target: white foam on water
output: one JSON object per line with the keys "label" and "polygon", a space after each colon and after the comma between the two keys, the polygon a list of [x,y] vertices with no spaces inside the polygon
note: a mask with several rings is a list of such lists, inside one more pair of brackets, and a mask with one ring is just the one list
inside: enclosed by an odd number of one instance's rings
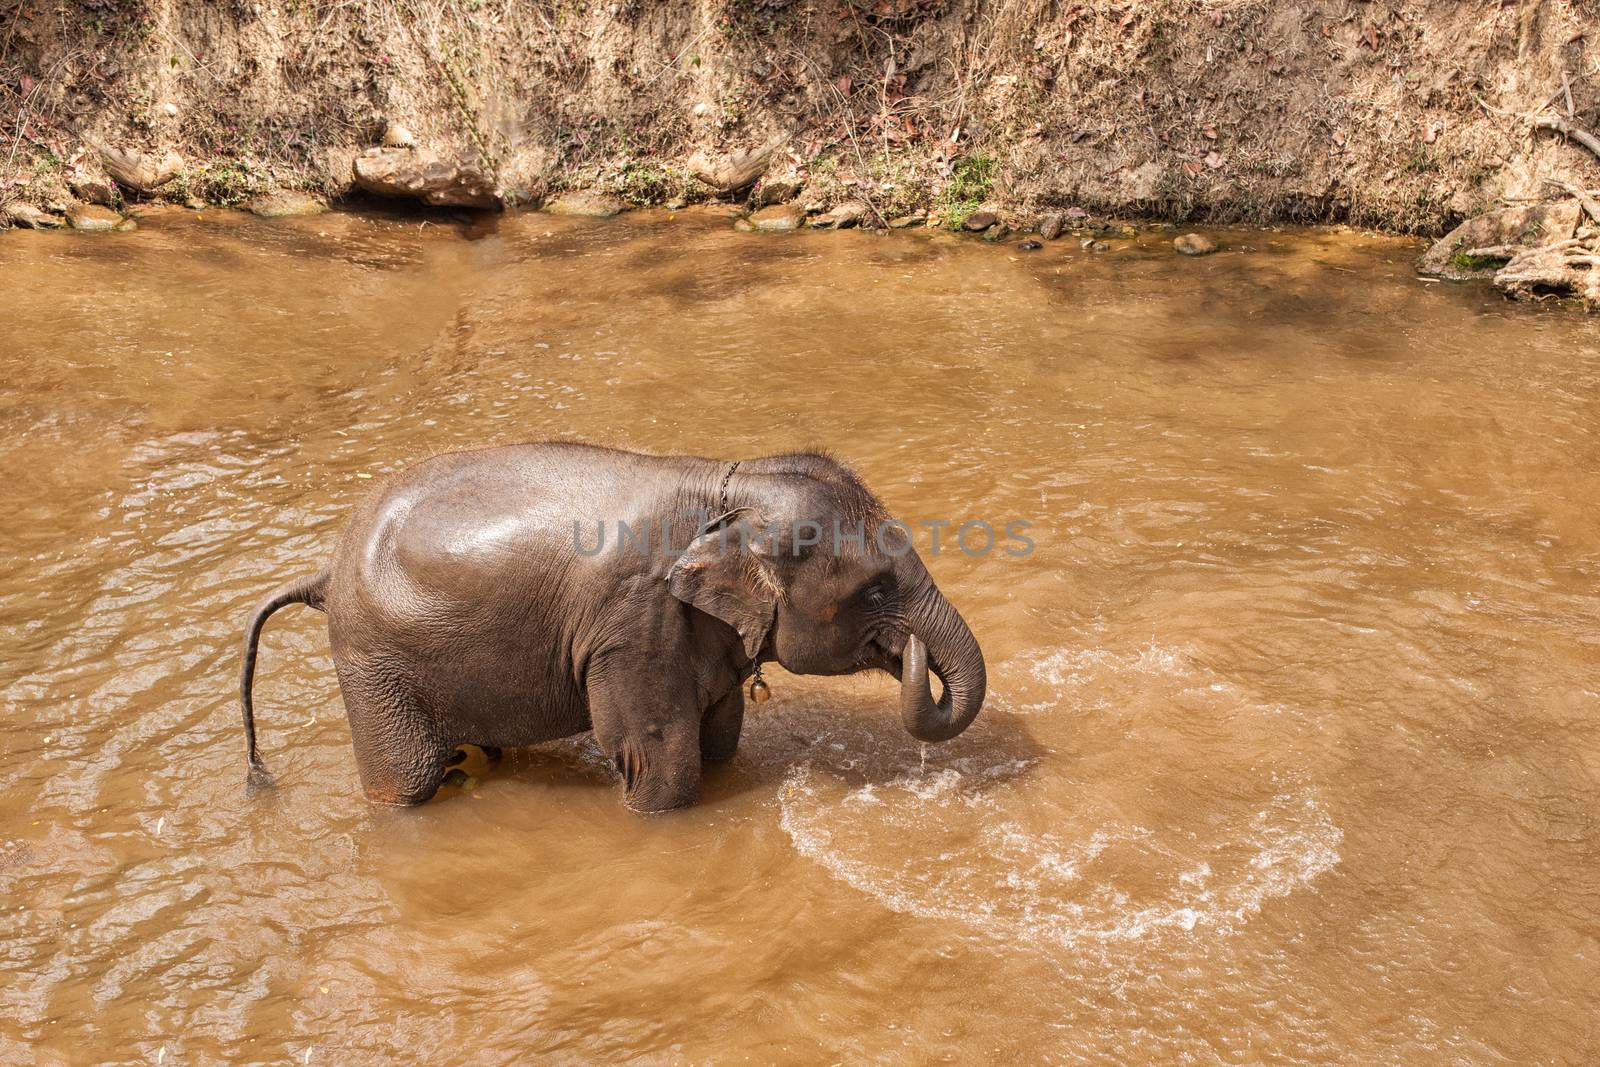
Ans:
{"label": "white foam on water", "polygon": [[848,794],[844,799],[844,803],[848,804],[871,805],[877,805],[882,804],[882,800],[877,797],[874,785],[868,784]]}
{"label": "white foam on water", "polygon": [[1022,655],[1019,673],[1051,688],[1043,700],[1009,694],[997,689],[990,691],[994,702],[1008,711],[1026,715],[1058,709],[1063,701],[1091,708],[1107,708],[1115,701],[1118,687],[1147,684],[1154,679],[1182,686],[1204,686],[1215,692],[1229,691],[1234,687],[1196,667],[1190,649],[1164,646],[1149,642],[1137,648],[1123,651],[1096,646],[1058,649]]}
{"label": "white foam on water", "polygon": [[[1173,935],[1227,935],[1245,924],[1270,901],[1301,889],[1338,864],[1342,833],[1310,790],[1280,793],[1233,832],[1202,846],[1182,834],[1185,850],[1204,849],[1209,858],[1197,861],[1164,844],[1157,832],[1135,825],[1104,825],[1079,838],[1027,826],[996,797],[991,785],[1016,776],[1021,768],[1010,763],[964,771],[947,767],[926,775],[911,770],[890,781],[850,789],[836,776],[809,763],[791,768],[780,791],[781,825],[796,849],[839,879],[895,912],[962,923],[993,939],[1014,946],[1132,943]],[[1119,885],[1119,871],[1143,870],[1136,884]],[[873,810],[853,816],[848,808],[869,803]]]}
{"label": "white foam on water", "polygon": [[1031,666],[1031,673],[1041,681],[1058,686],[1079,686],[1094,681],[1108,672],[1123,674],[1134,672],[1149,676],[1162,675],[1177,676],[1187,672],[1187,656],[1184,650],[1165,648],[1152,642],[1133,652],[1120,652],[1103,648],[1059,649],[1035,660]]}
{"label": "white foam on water", "polygon": [[[1146,946],[1158,938],[1184,938],[1191,943],[1229,935],[1256,917],[1269,902],[1302,890],[1339,863],[1343,835],[1302,775],[1290,767],[1273,770],[1259,783],[1266,800],[1257,810],[1220,798],[1217,807],[1174,816],[1153,829],[1110,808],[1097,811],[1082,785],[1058,780],[1052,789],[1036,761],[975,754],[930,768],[904,755],[905,765],[881,768],[863,785],[861,763],[824,747],[809,762],[790,768],[780,789],[781,825],[796,849],[841,881],[898,913],[961,923],[1008,947]],[[1044,684],[1054,690],[1037,706],[1000,699],[1013,713],[1068,707],[1162,708],[1176,696],[1217,710],[1216,722],[1228,722],[1245,707],[1276,716],[1283,709],[1248,701],[1235,685],[1198,660],[1193,650],[1150,643],[1131,649],[1059,649],[1025,656],[1001,674],[1022,678],[1028,699]]]}

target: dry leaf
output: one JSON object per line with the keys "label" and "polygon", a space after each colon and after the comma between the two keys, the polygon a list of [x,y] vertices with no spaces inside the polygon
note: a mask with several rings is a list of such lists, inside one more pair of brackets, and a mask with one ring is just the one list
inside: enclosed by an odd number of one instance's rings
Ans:
{"label": "dry leaf", "polygon": [[1223,158],[1217,152],[1213,151],[1207,154],[1204,159],[1206,166],[1212,169],[1220,169],[1223,165]]}
{"label": "dry leaf", "polygon": [[1217,140],[1218,134],[1214,126],[1208,125],[1202,128],[1202,135],[1209,140]]}
{"label": "dry leaf", "polygon": [[1197,176],[1204,172],[1204,167],[1199,163],[1192,160],[1185,160],[1182,165],[1184,170],[1191,176]]}
{"label": "dry leaf", "polygon": [[1423,137],[1423,143],[1428,144],[1432,144],[1436,142],[1439,131],[1439,127],[1437,123],[1430,123],[1426,128]]}
{"label": "dry leaf", "polygon": [[1215,27],[1219,27],[1223,26],[1225,19],[1224,13],[1220,10],[1212,11],[1211,18]]}
{"label": "dry leaf", "polygon": [[1346,136],[1342,130],[1335,130],[1332,134],[1332,140],[1334,144],[1341,147],[1345,145],[1346,141]]}
{"label": "dry leaf", "polygon": [[1364,27],[1363,34],[1364,41],[1375,53],[1378,49],[1379,33],[1373,25],[1369,24]]}
{"label": "dry leaf", "polygon": [[1328,24],[1324,24],[1321,28],[1322,35],[1326,38],[1332,38],[1333,34],[1333,27]]}

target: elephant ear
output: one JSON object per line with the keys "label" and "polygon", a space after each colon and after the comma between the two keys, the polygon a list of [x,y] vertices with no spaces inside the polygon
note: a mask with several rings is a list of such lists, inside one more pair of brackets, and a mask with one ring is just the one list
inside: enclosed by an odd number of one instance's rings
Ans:
{"label": "elephant ear", "polygon": [[778,590],[754,543],[767,524],[753,509],[741,507],[711,520],[672,566],[667,577],[669,591],[680,600],[728,624],[740,634],[745,653],[753,659],[759,651],[773,622]]}

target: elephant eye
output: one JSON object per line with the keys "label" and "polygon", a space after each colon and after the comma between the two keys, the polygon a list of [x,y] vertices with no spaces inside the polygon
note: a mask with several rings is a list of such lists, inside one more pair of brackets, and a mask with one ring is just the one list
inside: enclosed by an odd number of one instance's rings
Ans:
{"label": "elephant eye", "polygon": [[862,595],[864,603],[872,607],[882,606],[888,599],[887,590],[880,584],[874,583],[866,587]]}

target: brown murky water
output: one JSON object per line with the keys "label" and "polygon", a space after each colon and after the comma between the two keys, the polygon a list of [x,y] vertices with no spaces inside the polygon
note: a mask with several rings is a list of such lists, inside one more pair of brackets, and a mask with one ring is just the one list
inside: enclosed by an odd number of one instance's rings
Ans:
{"label": "brown murky water", "polygon": [[[693,213],[592,223],[526,216],[481,233],[352,216],[282,222],[164,214],[129,236],[7,234],[0,242],[0,537],[0,1061],[54,1063],[1243,1063],[1483,1064],[1592,1062],[1600,1051],[1593,997],[1600,984],[1600,342],[1593,321],[1413,279],[1411,244],[1348,236],[1235,232],[1217,257],[1182,261],[1156,238],[1093,255],[1062,241],[1034,254],[935,236],[741,235]],[[256,697],[276,793],[246,802],[235,676],[241,623],[259,595],[322,558],[368,480],[440,449],[552,436],[733,458],[822,443],[855,463],[901,517],[1033,521],[1031,558],[924,556],[987,649],[992,699],[972,731],[923,754],[897,724],[892,680],[772,678],[776,697],[748,720],[740,754],[693,811],[654,820],[632,816],[587,738],[514,754],[467,790],[406,813],[374,811],[360,797],[320,615],[300,607],[268,627]]]}

